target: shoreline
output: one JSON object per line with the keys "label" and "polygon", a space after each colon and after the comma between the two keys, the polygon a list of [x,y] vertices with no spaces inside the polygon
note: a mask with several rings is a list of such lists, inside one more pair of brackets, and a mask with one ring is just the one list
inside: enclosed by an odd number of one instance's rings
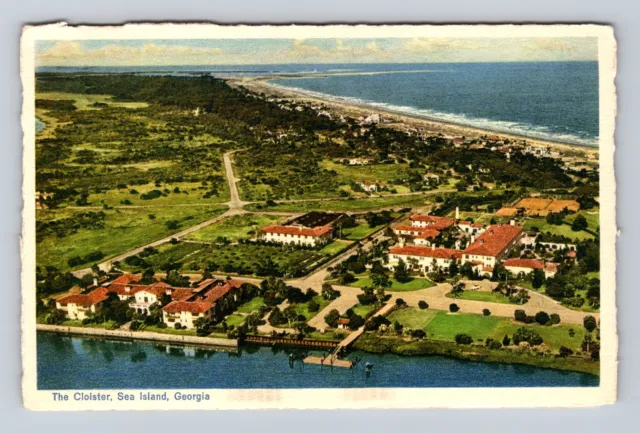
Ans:
{"label": "shoreline", "polygon": [[474,345],[464,346],[453,342],[434,340],[425,340],[407,341],[397,337],[382,337],[369,333],[364,333],[359,339],[355,341],[351,349],[372,353],[382,354],[387,353],[402,356],[441,356],[475,362],[494,364],[525,365],[538,368],[582,373],[600,377],[600,364],[580,357],[560,357],[553,355],[544,355],[533,352],[521,352],[515,349],[506,349],[492,350],[482,346]]}
{"label": "shoreline", "polygon": [[231,340],[218,338],[190,336],[186,335],[162,334],[153,332],[139,331],[111,330],[100,328],[38,324],[36,326],[36,332],[56,333],[71,336],[94,337],[115,340],[136,340],[148,342],[157,342],[215,348],[230,348],[237,349],[239,345],[237,340]]}
{"label": "shoreline", "polygon": [[332,99],[328,94],[326,98],[316,94],[310,94],[304,91],[269,82],[282,77],[274,76],[253,77],[223,78],[232,87],[243,87],[254,93],[263,93],[268,96],[275,96],[299,102],[322,104],[338,115],[355,118],[368,116],[374,113],[380,114],[393,121],[381,125],[388,127],[419,129],[435,135],[440,134],[449,137],[463,136],[467,138],[477,138],[488,135],[494,135],[514,141],[526,141],[528,145],[553,149],[564,153],[577,154],[591,161],[598,161],[599,148],[576,144],[556,141],[474,127],[438,119],[434,119],[416,114],[405,113],[366,104],[360,104]]}

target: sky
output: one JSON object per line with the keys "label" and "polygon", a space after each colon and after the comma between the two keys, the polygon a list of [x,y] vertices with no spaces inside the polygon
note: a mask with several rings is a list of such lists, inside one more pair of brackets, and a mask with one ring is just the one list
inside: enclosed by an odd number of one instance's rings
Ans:
{"label": "sky", "polygon": [[597,38],[529,38],[414,38],[410,39],[392,38],[362,39],[211,39],[189,40],[93,40],[71,41],[36,41],[36,66],[147,66],[184,65],[247,65],[300,63],[318,64],[329,63],[432,63],[542,61],[597,61]]}

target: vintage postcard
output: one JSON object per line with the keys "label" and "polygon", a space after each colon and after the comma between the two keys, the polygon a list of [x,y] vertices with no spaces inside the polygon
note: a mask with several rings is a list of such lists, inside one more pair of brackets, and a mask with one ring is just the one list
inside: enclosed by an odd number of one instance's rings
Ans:
{"label": "vintage postcard", "polygon": [[25,27],[22,43],[24,157],[22,269],[23,394],[26,407],[39,410],[374,408],[593,406],[615,402],[617,374],[614,141],[616,46],[612,27],[599,25],[223,26],[204,24],[151,24],[104,27],[76,27],[63,24]]}

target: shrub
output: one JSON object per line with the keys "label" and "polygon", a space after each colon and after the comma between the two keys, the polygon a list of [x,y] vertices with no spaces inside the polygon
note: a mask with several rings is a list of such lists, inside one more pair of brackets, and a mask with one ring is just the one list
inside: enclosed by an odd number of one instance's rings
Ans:
{"label": "shrub", "polygon": [[566,357],[571,355],[574,353],[571,349],[564,346],[561,346],[559,350],[559,356],[564,357]]}
{"label": "shrub", "polygon": [[419,330],[415,330],[411,331],[411,336],[414,338],[419,339],[426,338],[426,333],[424,330],[418,329]]}
{"label": "shrub", "polygon": [[458,304],[453,303],[449,305],[449,311],[452,313],[458,312],[461,309],[456,305]]}
{"label": "shrub", "polygon": [[406,302],[401,298],[397,298],[395,302],[396,306],[398,307],[402,307],[406,305]]}
{"label": "shrub", "polygon": [[382,325],[388,326],[390,325],[390,321],[384,317],[382,316],[374,316],[365,323],[365,330],[366,330],[370,331],[379,329]]}
{"label": "shrub", "polygon": [[517,329],[513,336],[513,343],[518,346],[521,342],[525,342],[532,346],[535,346],[543,343],[543,339],[534,329],[521,327]]}
{"label": "shrub", "polygon": [[158,323],[157,327],[161,329],[163,329],[167,328],[167,324],[163,322],[159,322],[161,323]]}
{"label": "shrub", "polygon": [[502,344],[498,341],[494,340],[489,343],[488,347],[493,350],[497,350],[502,348]]}
{"label": "shrub", "polygon": [[490,316],[491,314],[490,310],[485,308],[484,310],[483,308],[483,315],[486,316]]}
{"label": "shrub", "polygon": [[455,341],[457,344],[461,344],[468,345],[472,343],[474,339],[470,336],[466,334],[457,334],[455,337]]}
{"label": "shrub", "polygon": [[428,303],[426,303],[426,302],[422,300],[418,302],[418,307],[421,309],[428,309],[429,307]]}
{"label": "shrub", "polygon": [[583,323],[585,328],[588,332],[592,332],[596,329],[597,325],[597,323],[596,319],[592,316],[587,316],[583,319]]}
{"label": "shrub", "polygon": [[535,317],[533,316],[526,316],[524,320],[522,321],[526,324],[531,324],[535,321]]}
{"label": "shrub", "polygon": [[560,317],[558,314],[554,313],[553,312],[550,316],[550,320],[553,325],[556,325],[560,323],[561,321]]}
{"label": "shrub", "polygon": [[329,327],[334,328],[337,326],[338,319],[340,318],[340,313],[335,309],[330,310],[324,318],[326,323]]}
{"label": "shrub", "polygon": [[565,298],[562,300],[562,304],[567,306],[579,308],[583,306],[585,302],[585,299],[581,297],[574,297],[570,298]]}
{"label": "shrub", "polygon": [[545,325],[550,322],[550,318],[548,314],[543,311],[541,311],[535,314],[535,320],[538,324],[542,325]]}
{"label": "shrub", "polygon": [[175,323],[174,327],[177,331],[178,330],[182,329],[182,327],[180,323]]}
{"label": "shrub", "polygon": [[527,316],[525,311],[521,309],[517,309],[514,313],[514,317],[516,321],[524,322]]}
{"label": "shrub", "polygon": [[131,331],[135,331],[139,329],[140,327],[140,322],[136,320],[130,323],[129,328]]}

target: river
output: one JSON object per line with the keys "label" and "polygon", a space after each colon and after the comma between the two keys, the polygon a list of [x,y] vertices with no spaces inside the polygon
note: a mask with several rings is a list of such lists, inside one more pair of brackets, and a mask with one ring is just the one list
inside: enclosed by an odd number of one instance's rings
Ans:
{"label": "river", "polygon": [[[238,353],[169,346],[161,344],[113,341],[45,333],[37,333],[38,388],[42,390],[87,389],[168,389],[191,388],[195,389],[264,388],[343,388],[376,387],[569,387],[598,386],[599,378],[588,374],[558,371],[527,366],[479,363],[437,356],[403,357],[391,354],[372,354],[356,351],[349,354],[350,359],[360,358],[361,362],[353,369],[321,367],[317,365],[306,365],[299,361],[289,364],[289,352],[301,357],[306,353],[295,349],[279,349],[244,345]],[[374,364],[370,374],[365,373],[364,363]]]}

